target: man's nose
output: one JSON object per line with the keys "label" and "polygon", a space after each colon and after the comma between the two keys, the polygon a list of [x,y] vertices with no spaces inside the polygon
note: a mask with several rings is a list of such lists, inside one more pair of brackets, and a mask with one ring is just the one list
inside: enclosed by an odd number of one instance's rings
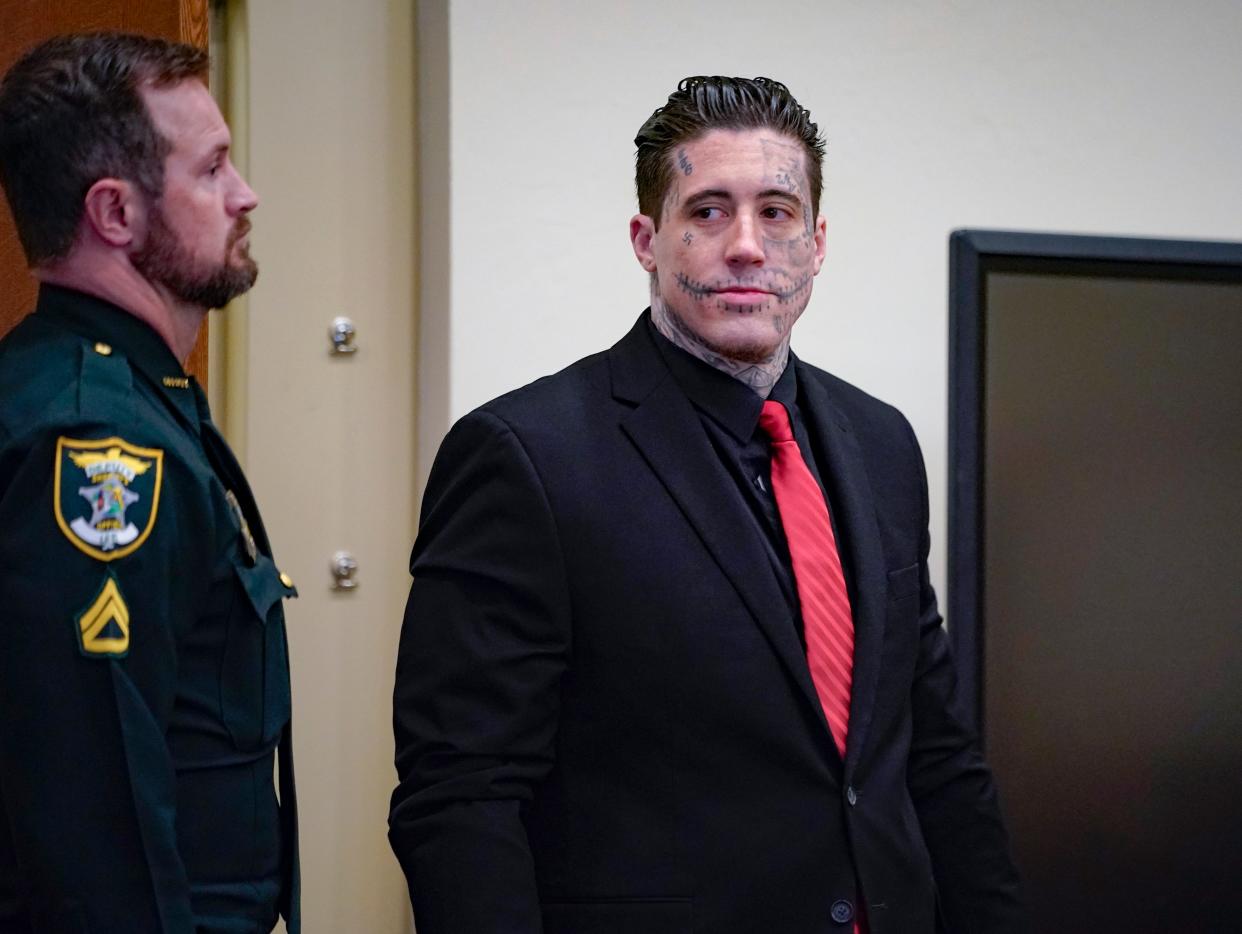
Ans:
{"label": "man's nose", "polygon": [[737,217],[731,229],[726,258],[728,264],[737,266],[761,265],[765,258],[761,233],[754,219],[745,215]]}
{"label": "man's nose", "polygon": [[230,200],[234,211],[238,214],[246,214],[253,210],[258,205],[258,196],[241,175],[234,168],[235,187]]}

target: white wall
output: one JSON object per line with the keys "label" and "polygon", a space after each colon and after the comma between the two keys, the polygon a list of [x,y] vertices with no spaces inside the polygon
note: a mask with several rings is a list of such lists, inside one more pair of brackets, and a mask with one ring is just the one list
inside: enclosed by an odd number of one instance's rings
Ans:
{"label": "white wall", "polygon": [[947,235],[959,226],[1242,240],[1242,2],[1231,0],[906,0],[859,2],[840,0],[630,0],[624,3],[421,0],[424,168],[424,199],[420,459],[424,472],[449,421],[489,398],[615,342],[646,303],[646,281],[628,247],[634,132],[686,74],[769,75],[785,82],[814,115],[829,139],[823,210],[828,219],[828,259],[793,341],[796,352],[904,409],[924,444],[932,492],[933,573],[943,585],[945,524]]}

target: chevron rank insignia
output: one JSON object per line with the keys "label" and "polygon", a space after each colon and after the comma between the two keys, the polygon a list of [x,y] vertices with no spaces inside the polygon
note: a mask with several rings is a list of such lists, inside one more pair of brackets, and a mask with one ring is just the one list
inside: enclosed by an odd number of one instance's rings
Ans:
{"label": "chevron rank insignia", "polygon": [[162,479],[163,450],[135,446],[118,437],[96,440],[82,440],[60,437],[57,442],[55,470],[55,516],[58,526],[73,545],[91,557],[107,562],[123,557],[137,550],[147,538],[155,523]]}
{"label": "chevron rank insignia", "polygon": [[81,653],[88,657],[125,657],[129,648],[130,624],[129,611],[115,576],[110,571],[105,577],[104,582],[95,598],[75,618],[75,629]]}

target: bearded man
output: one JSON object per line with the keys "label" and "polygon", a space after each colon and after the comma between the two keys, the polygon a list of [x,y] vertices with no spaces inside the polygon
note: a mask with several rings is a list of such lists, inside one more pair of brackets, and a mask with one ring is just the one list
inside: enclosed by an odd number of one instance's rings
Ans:
{"label": "bearded man", "polygon": [[0,932],[30,932],[269,932],[283,912],[291,933],[298,931],[296,827],[290,735],[290,689],[282,599],[296,594],[289,577],[279,571],[243,473],[213,423],[202,388],[183,368],[207,313],[252,287],[258,273],[247,238],[257,198],[229,160],[230,133],[206,86],[207,58],[189,46],[120,33],[57,37],[29,51],[0,82],[0,177],[29,266],[40,284],[37,306],[0,344],[0,712]]}

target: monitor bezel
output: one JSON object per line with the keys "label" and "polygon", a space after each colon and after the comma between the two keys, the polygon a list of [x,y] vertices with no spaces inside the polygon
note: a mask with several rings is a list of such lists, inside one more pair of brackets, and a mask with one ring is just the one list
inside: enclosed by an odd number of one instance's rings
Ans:
{"label": "monitor bezel", "polygon": [[957,664],[960,690],[982,743],[985,736],[985,643],[988,629],[984,615],[984,461],[986,446],[983,417],[986,388],[987,277],[992,273],[1005,272],[1129,279],[1242,282],[1242,242],[1081,235],[964,228],[950,234],[949,319],[947,628]]}

